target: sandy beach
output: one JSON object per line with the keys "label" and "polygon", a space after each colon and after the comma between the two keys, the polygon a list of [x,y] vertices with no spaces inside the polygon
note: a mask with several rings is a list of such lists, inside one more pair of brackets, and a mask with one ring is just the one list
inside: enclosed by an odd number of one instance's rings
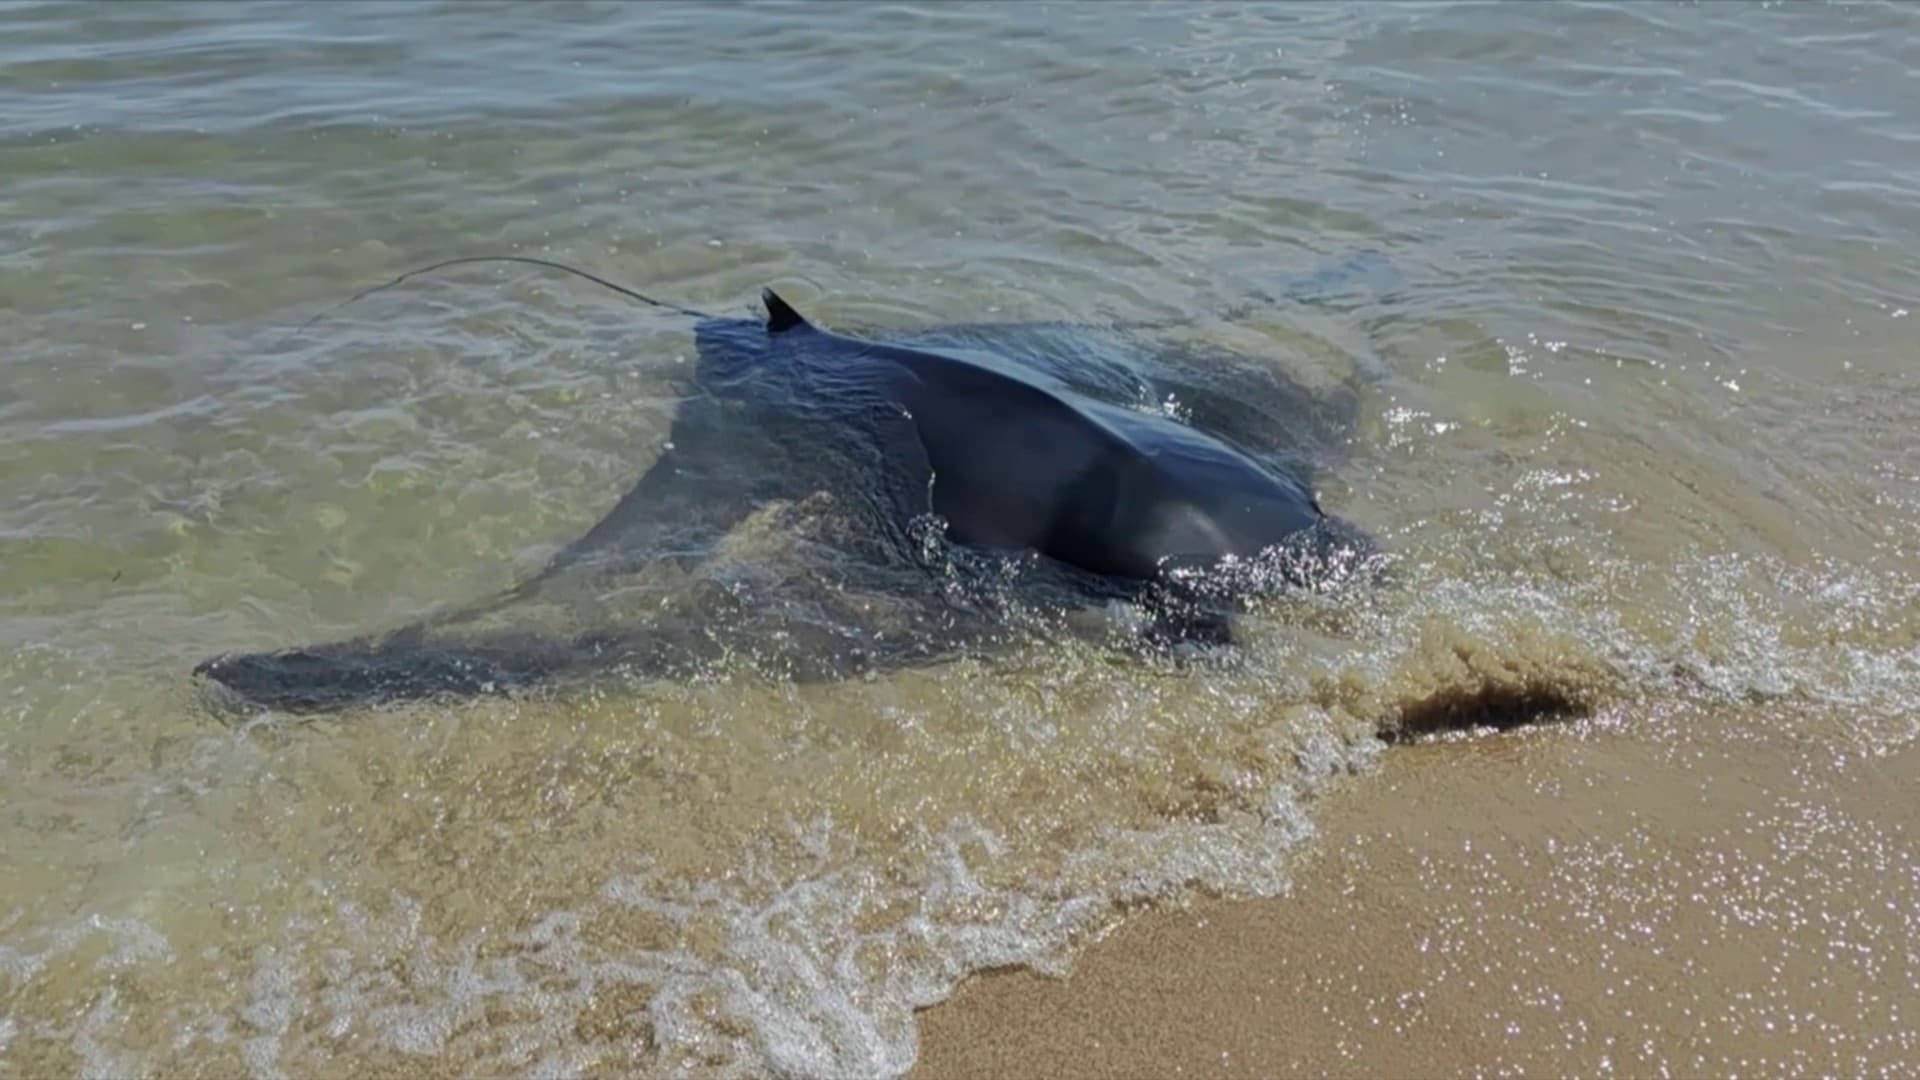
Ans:
{"label": "sandy beach", "polygon": [[1575,727],[1402,746],[1325,798],[1291,896],[1261,901],[1212,900],[1136,916],[1080,956],[1064,981],[1017,972],[980,976],[922,1017],[919,1077],[1711,1075],[1904,1075],[1920,1060],[1920,954],[1912,945],[1920,928],[1919,749],[1867,750],[1888,733],[1848,732],[1843,718],[1813,719],[1785,701],[1752,712],[1684,712],[1649,722],[1589,721]]}

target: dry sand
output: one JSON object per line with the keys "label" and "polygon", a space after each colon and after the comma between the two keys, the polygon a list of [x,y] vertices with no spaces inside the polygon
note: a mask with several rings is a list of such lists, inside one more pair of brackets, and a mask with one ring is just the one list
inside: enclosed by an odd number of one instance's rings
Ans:
{"label": "dry sand", "polygon": [[1352,778],[1317,804],[1318,837],[1301,861],[1291,895],[1263,901],[1210,900],[1136,916],[1080,955],[1064,981],[1017,971],[974,978],[950,1001],[922,1014],[920,1077],[1433,1076],[1478,1075],[1916,1075],[1920,1068],[1920,757],[1909,731],[1866,731],[1785,701],[1743,712],[1690,712],[1395,747],[1372,774]]}

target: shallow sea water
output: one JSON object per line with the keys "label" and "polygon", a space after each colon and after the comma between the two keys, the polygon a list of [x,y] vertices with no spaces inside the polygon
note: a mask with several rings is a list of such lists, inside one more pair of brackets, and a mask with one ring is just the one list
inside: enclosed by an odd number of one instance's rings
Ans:
{"label": "shallow sea water", "polygon": [[[0,1071],[22,1075],[308,1075],[320,1072],[893,1075],[916,1059],[915,1013],[972,973],[1019,963],[1055,971],[1139,903],[1282,892],[1323,786],[1371,765],[1405,727],[1549,700],[1627,737],[1662,738],[1674,716],[1709,709],[1730,741],[1789,712],[1813,756],[1871,762],[1920,734],[1920,261],[1920,12],[1902,5],[1662,5],[360,5],[0,4]],[[1380,535],[1395,561],[1382,587],[1271,603],[1248,619],[1238,661],[1199,669],[1129,662],[1075,641],[839,683],[798,685],[722,665],[694,681],[374,710],[317,721],[220,715],[187,674],[208,654],[330,639],[400,623],[522,578],[597,519],[660,451],[691,354],[685,324],[563,278],[476,268],[380,295],[293,334],[300,319],[419,262],[480,251],[567,259],[686,305],[739,312],[769,283],[832,326],[995,320],[1181,320],[1188,339],[1308,376],[1363,374],[1359,426],[1321,501]],[[1249,308],[1245,300],[1359,250],[1385,254],[1399,286]]]}

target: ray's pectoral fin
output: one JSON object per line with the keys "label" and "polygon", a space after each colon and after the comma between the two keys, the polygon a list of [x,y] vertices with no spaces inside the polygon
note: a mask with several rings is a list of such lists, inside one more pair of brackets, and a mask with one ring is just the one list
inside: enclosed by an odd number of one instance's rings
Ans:
{"label": "ray's pectoral fin", "polygon": [[[278,651],[222,656],[195,669],[252,706],[307,713],[407,700],[499,693],[615,668],[648,677],[685,674],[737,652],[816,677],[919,653],[911,645],[815,632],[824,613],[848,602],[831,581],[857,562],[903,594],[897,609],[912,618],[914,596],[938,597],[913,562],[904,524],[927,509],[929,466],[912,419],[869,386],[852,385],[847,393],[808,411],[748,394],[694,396],[681,404],[664,450],[614,508],[535,576],[493,597],[427,618],[384,635]],[[765,356],[736,341],[711,337],[701,373],[716,382],[750,378]],[[747,608],[712,573],[736,579],[743,558],[793,560],[772,575],[746,575],[776,591]],[[760,547],[770,529],[780,532],[778,550]]]}
{"label": "ray's pectoral fin", "polygon": [[795,443],[792,419],[778,400],[762,400],[741,386],[767,376],[769,336],[812,324],[770,290],[765,291],[768,318],[764,328],[743,320],[710,320],[696,328],[696,387],[707,387],[681,403],[661,454],[637,483],[592,529],[553,558],[542,577],[585,566],[614,572],[629,571],[654,560],[668,557],[688,566],[700,559],[733,528],[772,498],[800,498],[807,493],[794,485],[791,457]]}
{"label": "ray's pectoral fin", "polygon": [[663,451],[632,489],[588,532],[559,552],[543,571],[542,578],[581,567],[615,573],[629,571],[656,559],[674,559],[688,566],[700,560],[728,531],[777,493],[765,469],[756,469],[754,460],[778,453],[767,432],[745,421],[738,406],[702,397],[684,402]]}
{"label": "ray's pectoral fin", "polygon": [[553,645],[527,641],[501,642],[432,642],[404,631],[387,638],[336,643],[270,652],[220,656],[197,665],[195,674],[215,681],[250,704],[299,713],[438,696],[469,696],[503,692],[552,677],[568,668],[568,658]]}
{"label": "ray's pectoral fin", "polygon": [[[729,422],[726,406],[696,398],[683,406],[666,449],[634,487],[592,529],[553,558],[538,575],[488,598],[428,617],[384,635],[275,651],[221,656],[202,663],[194,671],[250,704],[292,712],[311,712],[405,700],[504,692],[658,653],[638,638],[634,619],[607,617],[625,605],[606,602],[606,596],[632,586],[631,574],[667,559],[688,567],[706,557],[729,530],[751,514],[769,495],[740,457],[756,436]],[[663,626],[656,635],[666,642],[701,640]]]}

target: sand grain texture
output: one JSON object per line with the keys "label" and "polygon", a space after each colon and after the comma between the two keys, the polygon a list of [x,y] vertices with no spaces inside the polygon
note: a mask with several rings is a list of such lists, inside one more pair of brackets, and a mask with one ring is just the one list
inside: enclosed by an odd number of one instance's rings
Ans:
{"label": "sand grain texture", "polygon": [[1641,725],[1617,721],[1399,748],[1323,801],[1320,835],[1286,898],[1205,902],[1135,918],[1081,956],[1065,981],[1018,972],[978,978],[923,1017],[920,1077],[1623,1075],[1909,1075],[1920,1063],[1913,1018],[1920,1017],[1920,802],[1920,749],[1852,752],[1842,724],[1807,718],[1784,706],[1751,712],[1695,712]]}

